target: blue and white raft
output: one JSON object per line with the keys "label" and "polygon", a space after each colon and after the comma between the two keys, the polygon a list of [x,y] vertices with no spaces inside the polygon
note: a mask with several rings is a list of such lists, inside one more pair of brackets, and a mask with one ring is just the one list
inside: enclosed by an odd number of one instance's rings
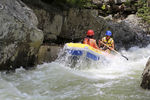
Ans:
{"label": "blue and white raft", "polygon": [[109,58],[114,57],[112,55],[104,51],[96,49],[86,44],[76,43],[66,43],[64,47],[66,52],[71,55],[74,56],[80,56],[90,59],[94,61],[99,61],[97,60],[105,59],[107,56]]}

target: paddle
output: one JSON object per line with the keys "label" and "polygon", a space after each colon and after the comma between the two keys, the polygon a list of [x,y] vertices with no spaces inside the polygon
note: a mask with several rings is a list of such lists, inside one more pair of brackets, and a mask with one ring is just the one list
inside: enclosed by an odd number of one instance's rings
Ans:
{"label": "paddle", "polygon": [[106,45],[106,44],[99,40],[100,42],[111,50],[125,58],[127,61],[128,59],[128,58],[122,54],[118,52],[112,48]]}

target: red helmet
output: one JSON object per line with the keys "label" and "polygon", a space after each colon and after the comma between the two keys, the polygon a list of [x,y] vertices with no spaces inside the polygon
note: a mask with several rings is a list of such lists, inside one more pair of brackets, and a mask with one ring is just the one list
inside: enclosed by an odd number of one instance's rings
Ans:
{"label": "red helmet", "polygon": [[92,30],[88,30],[87,32],[87,36],[93,36],[94,35],[94,31]]}

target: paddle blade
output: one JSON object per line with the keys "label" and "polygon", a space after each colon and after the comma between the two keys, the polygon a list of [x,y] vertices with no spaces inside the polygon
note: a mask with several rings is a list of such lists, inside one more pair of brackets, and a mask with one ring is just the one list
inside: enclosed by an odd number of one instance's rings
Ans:
{"label": "paddle blade", "polygon": [[122,55],[121,56],[123,57],[127,60],[129,60],[126,56]]}

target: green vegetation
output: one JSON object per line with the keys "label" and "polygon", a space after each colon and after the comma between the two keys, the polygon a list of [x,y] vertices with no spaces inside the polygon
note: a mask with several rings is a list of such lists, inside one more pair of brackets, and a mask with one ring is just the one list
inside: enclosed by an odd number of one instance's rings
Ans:
{"label": "green vegetation", "polygon": [[[142,18],[143,21],[149,24],[150,24],[150,7],[148,7],[148,1],[150,0],[138,0],[136,4],[135,2],[135,5],[131,5],[133,4],[129,1],[131,0],[125,0],[127,1],[123,4],[127,7],[129,7],[134,6],[132,7],[136,9],[132,9],[136,11],[135,12],[137,11],[137,15]],[[96,5],[92,4],[92,0],[54,0],[54,1],[53,3],[59,7],[60,7],[64,9],[72,7],[79,8],[98,8]],[[106,7],[104,4],[101,8],[102,10],[106,9]],[[107,12],[109,12],[108,10]]]}
{"label": "green vegetation", "polygon": [[129,0],[126,0],[125,4],[124,2],[125,6],[130,6],[131,4]]}
{"label": "green vegetation", "polygon": [[139,0],[138,3],[138,8],[137,15],[142,18],[143,21],[149,24],[150,24],[150,7],[148,7],[148,0]]}

